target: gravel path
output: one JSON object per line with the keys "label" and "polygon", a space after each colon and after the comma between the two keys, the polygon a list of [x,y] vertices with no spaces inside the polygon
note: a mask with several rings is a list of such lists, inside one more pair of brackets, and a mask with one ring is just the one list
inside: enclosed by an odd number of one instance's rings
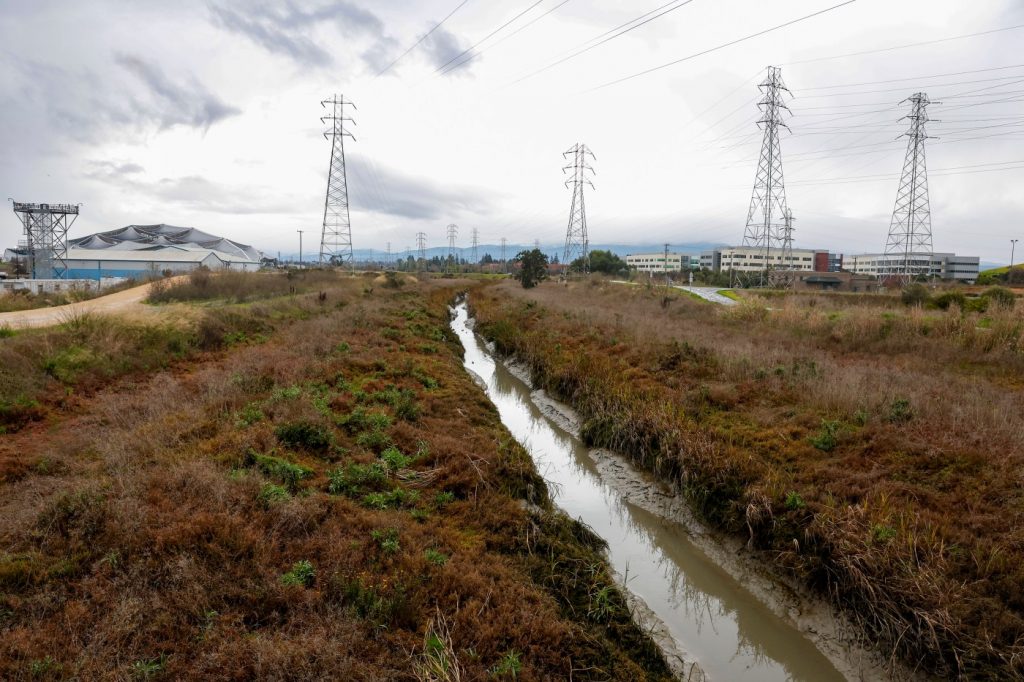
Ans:
{"label": "gravel path", "polygon": [[74,315],[85,313],[137,313],[145,315],[159,314],[159,308],[146,305],[142,302],[149,293],[150,283],[111,294],[80,302],[59,306],[12,312],[0,313],[0,327],[22,328],[43,327],[59,324]]}

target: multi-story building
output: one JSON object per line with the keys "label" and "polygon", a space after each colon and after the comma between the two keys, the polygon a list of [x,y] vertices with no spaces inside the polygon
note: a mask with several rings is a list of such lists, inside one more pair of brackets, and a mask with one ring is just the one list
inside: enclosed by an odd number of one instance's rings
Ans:
{"label": "multi-story building", "polygon": [[683,272],[691,269],[691,259],[690,255],[668,252],[666,266],[666,254],[662,253],[630,254],[626,256],[626,262],[629,267],[643,273]]}
{"label": "multi-story building", "polygon": [[972,283],[977,280],[980,268],[980,257],[959,256],[951,253],[934,253],[930,254],[909,254],[909,257],[901,254],[861,254],[844,257],[844,269],[854,273],[871,275],[883,279],[897,275],[908,269],[913,273],[941,279]]}
{"label": "multi-story building", "polygon": [[755,272],[770,269],[819,272],[830,271],[831,257],[828,251],[820,250],[793,249],[791,257],[784,257],[781,249],[771,250],[766,255],[761,247],[735,246],[702,252],[700,259],[700,266],[716,272],[728,271]]}

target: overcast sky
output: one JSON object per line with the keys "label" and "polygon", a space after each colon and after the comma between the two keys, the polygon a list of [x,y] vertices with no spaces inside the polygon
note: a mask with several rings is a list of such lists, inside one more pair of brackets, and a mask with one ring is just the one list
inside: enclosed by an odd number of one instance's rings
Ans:
{"label": "overcast sky", "polygon": [[[883,249],[905,151],[903,98],[919,90],[944,103],[932,106],[928,154],[935,249],[1006,262],[1010,239],[1024,234],[1024,26],[1024,3],[1019,0],[859,0],[815,17],[620,83],[606,84],[832,7],[842,0],[695,0],[665,4],[665,0],[467,0],[449,19],[381,76],[377,75],[462,2],[458,0],[104,1],[1,0],[0,5],[0,186],[16,201],[83,203],[73,237],[130,224],[165,223],[198,227],[274,253],[297,251],[297,229],[305,230],[307,254],[318,248],[330,147],[322,136],[320,101],[337,92],[357,102],[355,142],[347,141],[354,247],[402,251],[423,231],[430,247],[444,244],[446,224],[457,223],[464,245],[475,227],[482,243],[562,243],[571,195],[563,185],[562,152],[581,141],[596,153],[594,189],[586,198],[592,243],[738,243],[742,238],[761,139],[757,126],[757,86],[768,65],[779,65],[792,94],[790,129],[781,143],[789,203],[796,218],[796,246],[855,253]],[[669,12],[600,45],[594,38],[660,7]],[[21,227],[9,206],[0,224],[0,246],[16,243]],[[880,52],[876,50],[928,41],[943,42]],[[944,38],[1007,29],[952,41]]]}

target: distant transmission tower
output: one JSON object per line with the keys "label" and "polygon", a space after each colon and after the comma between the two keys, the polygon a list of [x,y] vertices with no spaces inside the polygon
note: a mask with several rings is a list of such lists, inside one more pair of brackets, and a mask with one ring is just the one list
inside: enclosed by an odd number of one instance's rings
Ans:
{"label": "distant transmission tower", "polygon": [[67,232],[79,215],[79,206],[72,204],[37,204],[13,202],[13,208],[23,226],[25,237],[25,244],[28,260],[28,271],[32,279],[67,279]]}
{"label": "distant transmission tower", "polygon": [[501,239],[501,255],[502,271],[505,272],[506,270],[506,253],[507,239],[503,237]]}
{"label": "distant transmission tower", "polygon": [[473,265],[479,264],[478,249],[478,229],[474,227],[471,234],[472,243],[471,254],[471,261]]}
{"label": "distant transmission tower", "polygon": [[586,157],[596,158],[586,145],[578,143],[563,154],[563,159],[572,155],[573,163],[563,168],[563,173],[572,170],[572,177],[565,182],[566,186],[572,185],[573,194],[564,250],[563,263],[566,267],[578,258],[582,259],[582,272],[589,273],[589,246],[586,221],[584,195],[584,185],[593,186],[588,174],[594,174],[593,168],[588,165]]}
{"label": "distant transmission tower", "polygon": [[448,252],[445,269],[446,273],[451,274],[456,271],[458,264],[458,257],[456,249],[456,240],[458,233],[458,226],[454,224],[447,225],[448,248]]}
{"label": "distant transmission tower", "polygon": [[391,242],[387,242],[386,247],[385,266],[390,268],[392,261]]}
{"label": "distant transmission tower", "polygon": [[418,232],[416,236],[417,243],[418,257],[417,269],[420,270],[425,269],[426,265],[426,234],[423,232]]}
{"label": "distant transmission tower", "polygon": [[[786,272],[785,253],[772,253],[782,250],[785,242],[784,223],[787,213],[787,206],[782,165],[780,138],[780,128],[788,128],[782,117],[788,110],[782,95],[789,92],[782,79],[780,67],[769,67],[767,78],[758,86],[764,95],[757,105],[763,113],[757,124],[764,131],[762,147],[744,234],[743,246],[757,248],[760,259],[756,282],[759,286],[784,284],[789,276]],[[780,272],[773,272],[773,261],[782,255]],[[790,248],[788,256],[792,257]]]}
{"label": "distant transmission tower", "polygon": [[332,142],[331,159],[325,205],[320,254],[320,263],[326,262],[354,267],[344,145],[344,139],[347,135],[355,141],[354,136],[344,129],[344,121],[356,122],[343,114],[345,105],[356,108],[352,102],[345,101],[342,95],[336,95],[331,99],[320,102],[324,108],[331,104],[330,115],[321,117],[322,123],[330,122],[330,128],[324,132],[324,136]]}
{"label": "distant transmission tower", "polygon": [[880,277],[896,279],[904,286],[917,276],[930,274],[933,248],[925,148],[925,140],[929,138],[926,132],[926,124],[929,120],[926,107],[932,103],[926,94],[919,92],[907,99],[912,105],[911,113],[904,118],[910,120],[910,128],[904,135],[908,137],[908,145],[899,189],[893,213],[885,250],[886,256],[898,256],[895,260],[885,259],[885,264],[879,271]]}

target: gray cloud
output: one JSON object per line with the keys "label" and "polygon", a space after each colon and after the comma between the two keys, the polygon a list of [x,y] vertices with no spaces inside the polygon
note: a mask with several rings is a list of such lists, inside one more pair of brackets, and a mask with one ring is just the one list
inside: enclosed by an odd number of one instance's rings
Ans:
{"label": "gray cloud", "polygon": [[176,207],[221,214],[282,214],[291,212],[294,208],[296,201],[273,196],[273,192],[265,188],[229,186],[195,175],[149,181],[137,177],[144,170],[136,164],[102,161],[91,163],[92,169],[85,175],[89,179],[128,192],[133,195],[167,203]]}
{"label": "gray cloud", "polygon": [[436,220],[462,212],[481,214],[491,210],[491,194],[477,188],[442,185],[425,178],[408,175],[398,171],[378,166],[368,166],[359,156],[349,158],[347,167],[350,177],[350,200],[353,208],[369,212],[419,220]]}
{"label": "gray cloud", "polygon": [[[423,43],[429,62],[436,68],[440,68],[465,50],[461,45],[459,39],[452,33],[443,27],[439,27]],[[475,61],[474,55],[471,53],[462,58],[470,61]],[[462,70],[461,66],[453,70]]]}
{"label": "gray cloud", "polygon": [[273,53],[284,55],[306,66],[329,67],[335,62],[330,52],[310,39],[310,31],[322,23],[333,23],[344,33],[355,32],[369,37],[375,41],[372,47],[362,54],[362,58],[372,67],[384,59],[384,54],[394,49],[394,41],[385,35],[383,22],[372,12],[343,1],[316,3],[303,6],[296,2],[290,2],[280,6],[268,3],[238,3],[232,6],[223,2],[209,4],[214,23],[227,30],[246,37]]}
{"label": "gray cloud", "polygon": [[142,117],[158,123],[162,129],[180,125],[207,129],[212,125],[224,119],[240,114],[240,110],[225,103],[209,91],[193,78],[188,88],[171,81],[158,66],[135,55],[121,53],[115,56],[115,61],[145,84],[154,101],[144,104],[134,101],[135,111]]}

